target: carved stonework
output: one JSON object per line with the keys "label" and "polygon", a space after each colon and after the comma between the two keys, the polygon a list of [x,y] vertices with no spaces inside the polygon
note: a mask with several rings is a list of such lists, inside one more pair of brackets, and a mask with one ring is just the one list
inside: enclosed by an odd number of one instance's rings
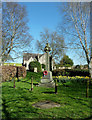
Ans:
{"label": "carved stonework", "polygon": [[54,80],[53,80],[52,76],[52,72],[50,70],[50,60],[49,53],[51,50],[51,49],[48,43],[46,43],[46,45],[44,49],[44,50],[46,53],[45,52],[46,56],[46,67],[47,75],[44,75],[41,80],[41,84],[40,82],[39,86],[47,87],[51,87],[54,88],[55,86]]}
{"label": "carved stonework", "polygon": [[51,50],[51,49],[48,43],[46,43],[46,45],[44,49],[44,50],[46,53],[46,70],[49,71],[50,71],[50,60],[49,53]]}

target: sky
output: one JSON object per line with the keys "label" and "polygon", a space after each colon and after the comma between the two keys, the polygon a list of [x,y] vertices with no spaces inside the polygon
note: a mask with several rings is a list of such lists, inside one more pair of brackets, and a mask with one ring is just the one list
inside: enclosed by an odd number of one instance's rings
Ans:
{"label": "sky", "polygon": [[91,0],[1,0],[1,2],[91,2]]}
{"label": "sky", "polygon": [[[30,50],[30,53],[38,53],[38,51],[36,49],[36,41],[39,40],[40,40],[40,32],[43,32],[44,30],[44,28],[48,28],[50,31],[54,31],[57,30],[57,26],[60,24],[63,24],[62,19],[63,21],[63,13],[61,12],[60,11],[59,7],[63,5],[64,4],[62,4],[59,2],[22,2],[20,3],[19,1],[18,3],[26,6],[26,8],[28,16],[27,16],[29,20],[28,25],[30,29],[30,31],[29,31],[33,38],[34,38],[32,46],[33,48],[33,50]],[[71,54],[71,51],[67,50],[66,53],[73,61],[74,63],[74,65],[81,64],[83,63],[81,59],[79,60],[78,61],[77,54],[75,58],[75,53],[72,52]],[[16,59],[18,60],[14,62],[21,63],[23,62],[23,58],[19,58],[21,59]],[[68,39],[68,36],[65,38],[67,42]],[[42,53],[41,51],[40,53]]]}
{"label": "sky", "polygon": [[[43,3],[37,2],[39,3],[30,2],[32,3],[28,2],[30,3],[21,3],[24,4],[26,6],[29,20],[29,23],[28,24],[30,28],[30,32],[34,39],[34,45],[37,39],[39,40],[40,38],[40,32],[41,32],[46,28],[50,29],[51,30],[55,30],[57,26],[57,25],[62,19],[60,18],[62,18],[59,13],[59,8],[58,10],[59,3],[52,3],[54,2],[50,3]],[[34,48],[34,53],[35,51],[35,46]]]}

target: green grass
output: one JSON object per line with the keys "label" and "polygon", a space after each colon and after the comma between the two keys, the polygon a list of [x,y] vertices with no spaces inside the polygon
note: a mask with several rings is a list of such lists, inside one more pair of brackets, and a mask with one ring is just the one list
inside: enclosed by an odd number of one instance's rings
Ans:
{"label": "green grass", "polygon": [[[63,83],[58,83],[58,94],[55,94],[53,88],[47,88],[39,87],[35,86],[35,83],[37,83],[37,79],[38,81],[41,79],[38,79],[41,75],[41,73],[38,74],[38,78],[37,75],[37,73],[28,73],[26,78],[25,79],[21,79],[18,83],[16,80],[16,87],[14,90],[13,85],[13,81],[9,82],[3,82],[2,85],[2,115],[3,119],[19,118],[23,119],[28,118],[50,118],[66,118],[66,120],[69,118],[72,119],[84,119],[90,117],[90,111],[92,111],[91,103],[90,102],[92,99],[92,98],[86,98],[86,85],[77,83],[76,84],[69,82],[68,82],[64,84],[68,86],[66,87],[61,84]],[[47,100],[55,102],[60,104],[61,105],[59,108],[43,109],[33,107],[32,104],[33,104],[40,101],[44,101]],[[29,90],[31,87],[30,81],[31,82],[30,76],[32,75],[35,74],[36,76],[33,81],[34,81],[34,86],[33,91],[29,91]],[[90,88],[90,92],[92,92],[92,88]]]}
{"label": "green grass", "polygon": [[14,65],[16,66],[22,66],[22,64],[20,63],[4,63],[4,65],[9,65],[7,64],[12,65],[16,64]]}

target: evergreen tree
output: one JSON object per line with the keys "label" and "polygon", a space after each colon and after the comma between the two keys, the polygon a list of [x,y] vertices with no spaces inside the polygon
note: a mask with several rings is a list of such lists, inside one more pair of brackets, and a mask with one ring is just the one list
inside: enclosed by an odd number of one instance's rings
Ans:
{"label": "evergreen tree", "polygon": [[60,62],[60,66],[65,66],[66,67],[73,66],[73,64],[74,64],[72,59],[71,59],[66,55],[64,55]]}

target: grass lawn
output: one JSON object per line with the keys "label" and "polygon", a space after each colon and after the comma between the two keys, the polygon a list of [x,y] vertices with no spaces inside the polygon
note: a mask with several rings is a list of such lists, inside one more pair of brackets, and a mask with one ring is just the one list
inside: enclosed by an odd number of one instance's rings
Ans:
{"label": "grass lawn", "polygon": [[[29,91],[30,87],[31,89],[31,83],[30,85],[31,80],[27,77],[31,74],[27,74],[27,76],[25,79],[21,79],[18,83],[16,80],[16,87],[14,90],[13,85],[13,81],[8,82],[3,82],[2,85],[2,118],[5,119],[5,118],[9,120],[12,118],[19,119],[20,120],[21,117],[21,119],[32,118],[48,118],[48,119],[49,120],[49,118],[60,118],[66,118],[66,120],[68,120],[70,117],[70,120],[74,119],[74,120],[78,119],[79,120],[89,118],[91,115],[92,108],[91,103],[92,98],[86,98],[86,85],[81,83],[82,84],[76,83],[76,84],[69,82],[68,82],[64,84],[68,86],[66,87],[61,84],[63,83],[58,83],[58,94],[55,94],[53,88],[47,88],[39,87],[35,86],[36,82],[37,84],[37,80],[39,81],[36,77],[34,81],[34,85],[33,91]],[[58,107],[47,109],[42,109],[33,107],[32,104],[33,104],[40,101],[46,101],[44,100],[52,101],[60,104],[61,106],[57,108]],[[92,88],[90,88],[90,92],[92,92]]]}
{"label": "grass lawn", "polygon": [[22,64],[20,63],[4,63],[4,65],[13,65],[18,66],[22,66]]}

